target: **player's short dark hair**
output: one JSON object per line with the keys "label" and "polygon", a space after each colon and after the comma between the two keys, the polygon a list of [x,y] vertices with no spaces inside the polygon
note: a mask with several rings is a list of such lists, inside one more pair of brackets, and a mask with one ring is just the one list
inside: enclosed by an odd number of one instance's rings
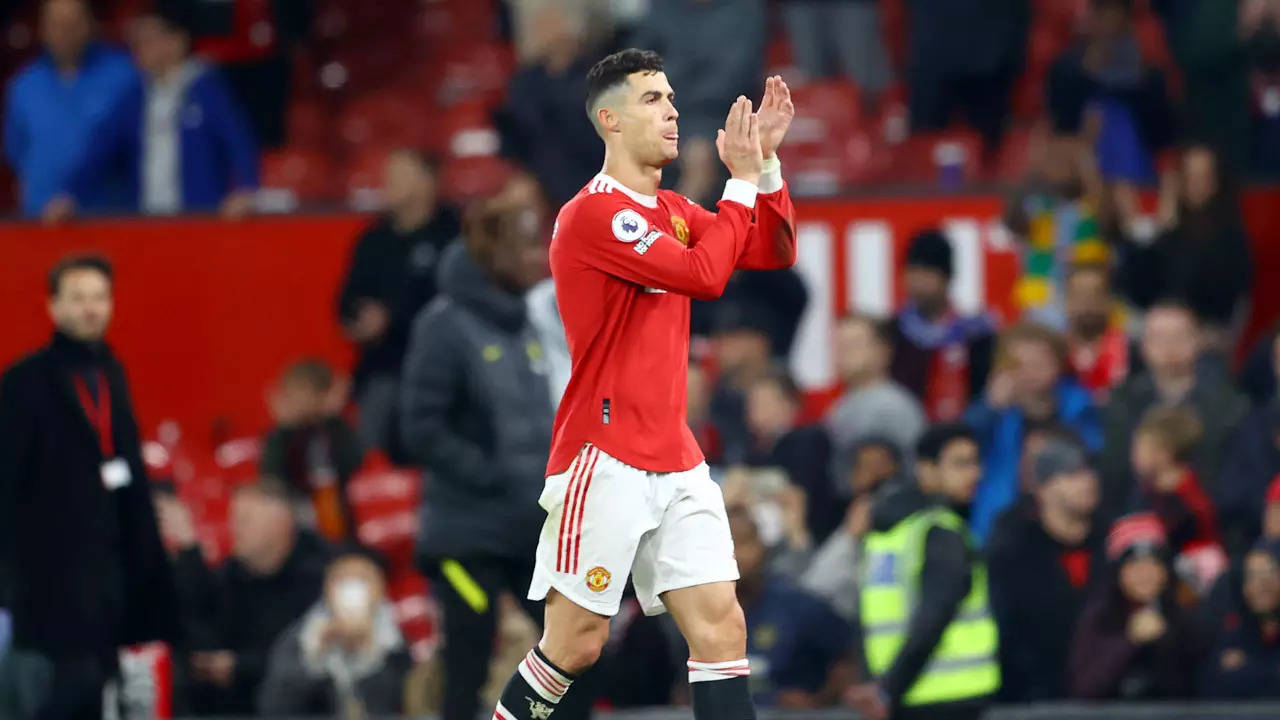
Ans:
{"label": "player's short dark hair", "polygon": [[919,439],[916,446],[916,452],[917,460],[934,463],[938,462],[946,448],[956,441],[965,440],[977,443],[976,435],[970,427],[962,423],[940,423],[929,427]]}
{"label": "player's short dark hair", "polygon": [[590,117],[594,107],[601,96],[623,82],[632,74],[638,72],[655,73],[664,71],[664,61],[656,51],[628,48],[611,54],[597,62],[587,73],[587,90],[585,104],[586,111]]}
{"label": "player's short dark hair", "polygon": [[86,253],[68,256],[57,263],[50,271],[48,277],[48,289],[50,297],[58,295],[62,278],[69,272],[79,270],[94,270],[105,276],[109,283],[113,281],[113,269],[111,263],[102,255]]}

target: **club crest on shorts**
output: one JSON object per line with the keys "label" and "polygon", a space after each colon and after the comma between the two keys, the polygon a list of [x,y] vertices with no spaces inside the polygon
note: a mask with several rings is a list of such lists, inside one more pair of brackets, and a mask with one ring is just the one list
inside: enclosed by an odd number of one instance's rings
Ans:
{"label": "club crest on shorts", "polygon": [[600,565],[592,568],[586,573],[585,580],[587,587],[593,592],[602,592],[608,588],[611,580],[611,573]]}
{"label": "club crest on shorts", "polygon": [[648,223],[637,211],[630,209],[623,209],[614,215],[611,224],[612,230],[616,238],[625,243],[633,243],[644,235],[648,230]]}

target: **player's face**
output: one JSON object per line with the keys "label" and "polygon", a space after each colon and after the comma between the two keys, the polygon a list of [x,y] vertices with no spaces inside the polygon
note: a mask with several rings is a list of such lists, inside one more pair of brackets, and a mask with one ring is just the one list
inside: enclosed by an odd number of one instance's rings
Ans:
{"label": "player's face", "polygon": [[638,72],[629,76],[626,98],[619,109],[619,120],[623,143],[631,154],[644,165],[659,167],[665,166],[677,158],[679,138],[677,120],[679,115],[674,104],[674,93],[664,72],[652,73]]}

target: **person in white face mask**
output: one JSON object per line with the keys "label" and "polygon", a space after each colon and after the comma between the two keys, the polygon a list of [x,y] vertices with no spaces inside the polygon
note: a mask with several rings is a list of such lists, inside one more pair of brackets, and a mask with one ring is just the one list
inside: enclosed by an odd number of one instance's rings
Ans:
{"label": "person in white face mask", "polygon": [[266,677],[259,689],[258,710],[264,716],[284,716],[320,714],[343,719],[396,714],[402,711],[404,681],[412,661],[396,620],[394,608],[385,595],[385,576],[378,562],[366,551],[358,549],[339,554],[328,566],[322,597],[278,639],[270,655]]}

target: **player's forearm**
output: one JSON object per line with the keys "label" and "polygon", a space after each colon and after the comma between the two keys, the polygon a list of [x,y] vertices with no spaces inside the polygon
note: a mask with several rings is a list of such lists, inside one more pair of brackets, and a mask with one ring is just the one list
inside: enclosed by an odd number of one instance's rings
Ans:
{"label": "player's forearm", "polygon": [[740,269],[763,270],[787,268],[795,264],[797,253],[794,207],[782,177],[780,164],[775,158],[766,162],[766,167],[760,181],[756,210],[756,221],[743,253],[735,266]]}

